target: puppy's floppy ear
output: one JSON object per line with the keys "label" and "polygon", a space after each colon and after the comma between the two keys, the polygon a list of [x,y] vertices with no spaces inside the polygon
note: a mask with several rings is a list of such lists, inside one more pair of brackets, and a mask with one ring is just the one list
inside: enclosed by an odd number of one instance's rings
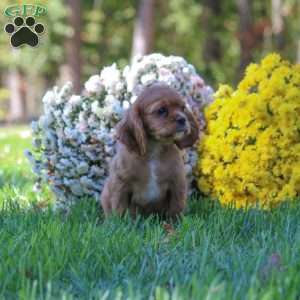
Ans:
{"label": "puppy's floppy ear", "polygon": [[117,139],[123,144],[127,147],[128,151],[137,153],[142,157],[146,152],[146,135],[141,117],[137,105],[133,105],[126,113],[122,120],[118,123],[116,130]]}
{"label": "puppy's floppy ear", "polygon": [[196,142],[199,137],[199,124],[197,119],[193,112],[190,109],[186,108],[185,111],[185,113],[190,124],[191,128],[190,133],[186,135],[180,140],[176,142],[176,145],[181,149],[185,148],[190,147]]}

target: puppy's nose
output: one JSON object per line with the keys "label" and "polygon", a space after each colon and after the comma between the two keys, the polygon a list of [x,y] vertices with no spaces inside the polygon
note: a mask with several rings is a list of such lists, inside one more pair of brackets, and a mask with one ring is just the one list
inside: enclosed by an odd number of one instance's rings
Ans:
{"label": "puppy's nose", "polygon": [[185,126],[186,122],[186,119],[185,118],[181,116],[177,116],[176,119],[177,124],[182,127]]}

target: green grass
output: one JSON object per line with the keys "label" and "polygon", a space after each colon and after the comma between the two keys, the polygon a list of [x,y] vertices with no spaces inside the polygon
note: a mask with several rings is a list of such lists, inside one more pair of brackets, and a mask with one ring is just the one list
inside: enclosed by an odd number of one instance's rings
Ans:
{"label": "green grass", "polygon": [[96,204],[89,202],[82,202],[72,209],[68,216],[51,211],[51,207],[40,209],[38,205],[28,205],[49,198],[49,194],[37,194],[32,192],[33,178],[28,164],[23,157],[23,149],[30,146],[30,139],[19,136],[26,128],[0,129],[0,299],[150,299],[244,299],[300,299],[300,205],[296,202],[268,212],[253,210],[245,212],[222,208],[216,203],[197,197],[190,199],[189,207],[185,217],[171,228],[155,218],[134,220],[114,217],[106,221]]}

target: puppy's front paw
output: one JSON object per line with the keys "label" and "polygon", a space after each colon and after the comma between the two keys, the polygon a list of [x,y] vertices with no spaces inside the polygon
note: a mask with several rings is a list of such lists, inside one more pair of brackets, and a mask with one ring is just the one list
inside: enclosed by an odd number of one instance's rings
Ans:
{"label": "puppy's front paw", "polygon": [[181,219],[183,215],[184,209],[184,207],[173,207],[175,208],[170,208],[166,213],[166,217],[169,218],[173,219],[174,220]]}

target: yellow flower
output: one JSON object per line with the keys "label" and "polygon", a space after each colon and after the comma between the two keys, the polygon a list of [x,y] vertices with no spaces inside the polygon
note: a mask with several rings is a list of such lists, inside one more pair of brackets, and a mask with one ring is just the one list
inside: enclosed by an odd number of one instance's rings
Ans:
{"label": "yellow flower", "polygon": [[261,68],[267,71],[270,71],[274,68],[279,66],[281,62],[281,58],[279,54],[275,53],[272,53],[268,55],[261,61]]}
{"label": "yellow flower", "polygon": [[228,85],[222,85],[222,83],[219,87],[218,91],[214,94],[215,98],[221,99],[222,98],[226,98],[230,97],[233,91],[232,87],[231,87]]}
{"label": "yellow flower", "polygon": [[291,64],[285,61],[277,54],[273,53],[265,57],[260,64],[251,64],[247,69],[245,77],[235,90],[226,85],[221,85],[215,95],[216,99],[205,111],[207,125],[204,137],[198,145],[199,159],[197,166],[198,186],[204,192],[218,198],[223,205],[233,205],[238,208],[258,205],[264,209],[276,206],[283,201],[292,199],[300,195],[300,66]]}

